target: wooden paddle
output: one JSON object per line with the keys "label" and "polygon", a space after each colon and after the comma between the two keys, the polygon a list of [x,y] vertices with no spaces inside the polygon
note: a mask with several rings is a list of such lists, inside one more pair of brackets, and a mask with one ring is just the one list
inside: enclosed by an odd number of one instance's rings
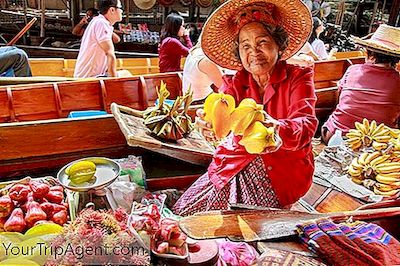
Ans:
{"label": "wooden paddle", "polygon": [[37,18],[32,18],[32,20],[25,25],[23,29],[8,43],[7,42],[7,46],[11,46],[15,44],[31,27],[35,22],[36,22]]}
{"label": "wooden paddle", "polygon": [[329,218],[336,222],[340,222],[345,221],[351,217],[355,220],[368,220],[396,216],[400,216],[400,207],[385,208],[366,210],[360,210],[344,212],[326,213],[310,213],[286,210],[270,209],[272,210],[238,210],[212,211],[200,213],[191,216],[185,217],[180,220],[180,226],[183,232],[193,239],[201,239],[222,238],[226,237],[234,241],[256,241],[269,240],[296,235],[296,225],[311,220],[322,218]]}

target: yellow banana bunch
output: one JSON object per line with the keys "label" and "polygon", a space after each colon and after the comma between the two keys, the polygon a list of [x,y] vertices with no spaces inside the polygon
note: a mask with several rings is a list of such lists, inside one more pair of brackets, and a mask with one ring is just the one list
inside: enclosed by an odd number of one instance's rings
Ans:
{"label": "yellow banana bunch", "polygon": [[400,150],[395,150],[391,152],[390,155],[390,161],[393,162],[400,162]]}
{"label": "yellow banana bunch", "polygon": [[400,137],[400,129],[394,129],[389,127],[385,127],[389,130],[389,133],[393,139],[394,137],[395,139]]}
{"label": "yellow banana bunch", "polygon": [[[376,166],[376,170],[378,174],[392,174],[392,173],[397,175],[398,174],[400,178],[400,162],[386,162],[388,163],[383,163],[379,165]],[[387,156],[389,156],[388,154]]]}
{"label": "yellow banana bunch", "polygon": [[392,144],[395,151],[400,151],[400,137],[395,138],[391,139],[390,143]]}
{"label": "yellow banana bunch", "polygon": [[346,144],[353,150],[357,150],[364,147],[370,147],[372,146],[375,150],[379,151],[384,150],[388,147],[389,143],[392,138],[391,131],[382,123],[378,125],[374,120],[370,122],[364,117],[362,123],[356,122],[355,125],[355,129],[350,129],[346,136],[347,137]]}
{"label": "yellow banana bunch", "polygon": [[374,193],[378,195],[380,195],[386,197],[391,197],[399,193],[400,189],[391,188],[387,189],[383,189],[380,187],[375,185],[373,188]]}
{"label": "yellow banana bunch", "polygon": [[256,121],[245,130],[243,137],[239,142],[239,144],[243,145],[248,153],[253,154],[259,154],[263,152],[267,148],[276,146],[276,138],[275,134],[276,134],[274,127],[268,127],[264,126],[260,121]]}
{"label": "yellow banana bunch", "polygon": [[377,167],[388,161],[390,155],[382,154],[378,151],[371,153],[363,152],[358,158],[354,158],[348,168],[347,172],[353,181],[358,184],[362,183],[364,179],[374,179],[377,174]]}
{"label": "yellow banana bunch", "polygon": [[235,102],[234,98],[230,95],[222,93],[211,93],[206,99],[204,105],[205,117],[204,119],[211,124],[216,137],[219,139],[223,138],[227,136],[231,129],[231,114],[235,109]]}
{"label": "yellow banana bunch", "polygon": [[243,135],[246,129],[256,121],[264,121],[265,117],[264,116],[263,105],[257,104],[252,98],[247,98],[242,100],[237,108],[232,112],[231,117],[231,128],[232,132],[236,135]]}
{"label": "yellow banana bunch", "polygon": [[374,191],[375,194],[386,196],[392,196],[397,194],[400,190],[400,162],[395,162],[391,161],[391,154],[382,154],[379,150],[371,153],[363,152],[358,158],[354,158],[349,166],[347,171],[353,182],[360,184]]}
{"label": "yellow banana bunch", "polygon": [[[169,95],[169,93],[166,87],[165,83],[161,82],[161,85],[158,91],[158,105],[155,107],[150,107],[143,112],[144,123],[149,130],[155,135],[160,138],[168,140],[177,140],[182,138],[193,130],[193,124],[190,117],[187,113],[189,106],[192,101],[192,93],[190,90],[183,96],[178,96],[171,108],[165,101]],[[179,110],[183,103],[183,111]]]}

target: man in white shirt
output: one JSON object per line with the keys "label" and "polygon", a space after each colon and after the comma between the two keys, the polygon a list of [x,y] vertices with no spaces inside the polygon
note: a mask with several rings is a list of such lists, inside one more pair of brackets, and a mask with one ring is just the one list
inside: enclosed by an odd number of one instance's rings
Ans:
{"label": "man in white shirt", "polygon": [[78,56],[74,74],[74,77],[80,78],[104,76],[117,77],[116,63],[116,59],[113,42],[112,43],[113,26],[116,22],[120,22],[122,19],[122,15],[123,9],[120,0],[99,0],[99,8],[100,14],[92,19],[85,31],[82,40],[80,50]]}

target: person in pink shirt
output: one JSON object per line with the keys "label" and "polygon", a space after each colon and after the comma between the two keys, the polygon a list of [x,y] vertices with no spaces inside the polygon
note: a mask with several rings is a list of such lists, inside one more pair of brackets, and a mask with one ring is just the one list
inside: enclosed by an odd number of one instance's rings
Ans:
{"label": "person in pink shirt", "polygon": [[[189,50],[193,46],[191,41],[189,37],[189,29],[184,29],[184,19],[179,15],[174,13],[170,13],[167,17],[164,25],[161,31],[159,50],[159,65],[160,73],[166,72],[181,71],[180,63],[182,58],[188,56]],[[181,37],[185,42],[185,46],[180,40]]]}
{"label": "person in pink shirt", "polygon": [[351,129],[355,127],[355,122],[361,122],[365,117],[370,121],[375,120],[378,124],[383,123],[388,126],[394,128],[399,128],[400,110],[400,75],[395,69],[400,57],[400,28],[397,28],[382,24],[370,39],[355,38],[354,41],[367,49],[366,63],[350,66],[338,84],[339,94],[339,101],[336,108],[322,128],[322,140],[327,143],[336,130],[341,130],[344,135]]}
{"label": "person in pink shirt", "polygon": [[78,56],[74,73],[74,77],[81,78],[103,76],[117,77],[116,60],[112,38],[114,29],[112,25],[122,20],[122,11],[123,9],[120,0],[99,0],[99,7],[100,15],[94,17],[87,27],[83,35],[80,50]]}

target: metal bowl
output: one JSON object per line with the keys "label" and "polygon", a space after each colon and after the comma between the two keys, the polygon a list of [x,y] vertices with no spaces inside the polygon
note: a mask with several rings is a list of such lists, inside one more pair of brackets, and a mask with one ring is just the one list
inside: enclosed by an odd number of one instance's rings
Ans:
{"label": "metal bowl", "polygon": [[[119,176],[121,168],[119,164],[113,160],[107,158],[101,157],[89,157],[73,161],[61,168],[57,175],[58,180],[64,187],[73,191],[81,192],[85,192],[94,189],[98,189],[107,186],[113,182]],[[92,181],[79,184],[75,184],[70,181],[65,171],[69,166],[80,161],[90,161],[96,164],[96,171]]]}

